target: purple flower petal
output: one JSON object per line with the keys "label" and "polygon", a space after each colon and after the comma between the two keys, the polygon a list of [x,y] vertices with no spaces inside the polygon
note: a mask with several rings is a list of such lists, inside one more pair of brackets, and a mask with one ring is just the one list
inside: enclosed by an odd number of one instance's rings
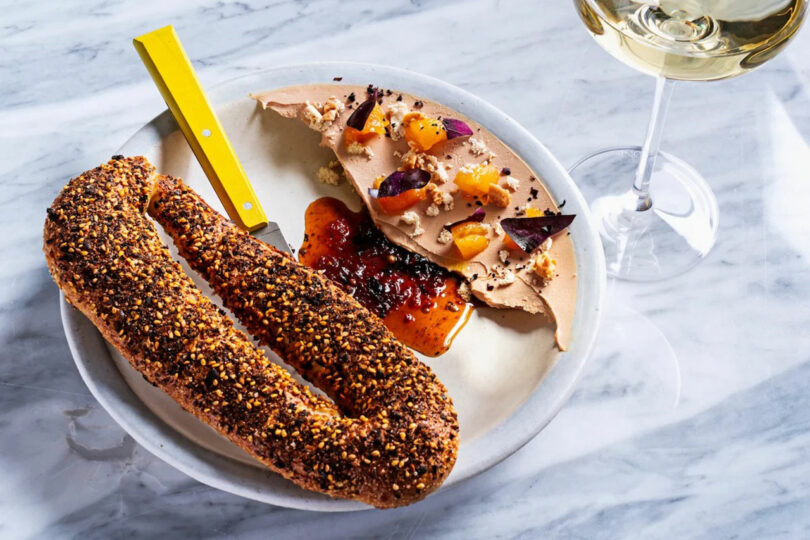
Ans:
{"label": "purple flower petal", "polygon": [[559,233],[569,226],[576,216],[559,214],[535,217],[509,218],[501,220],[501,225],[504,230],[515,243],[527,253],[531,253],[547,239]]}
{"label": "purple flower petal", "polygon": [[486,212],[483,208],[479,207],[468,217],[458,221],[445,225],[444,228],[450,230],[457,225],[468,222],[482,222],[486,216]]}
{"label": "purple flower petal", "polygon": [[351,127],[360,131],[363,130],[368,119],[377,102],[378,96],[376,88],[369,97],[355,109],[347,121],[347,126]]}
{"label": "purple flower petal", "polygon": [[387,177],[380,185],[377,191],[377,198],[397,196],[406,191],[414,189],[419,189],[427,185],[431,177],[430,173],[422,169],[416,168],[405,171],[396,171]]}
{"label": "purple flower petal", "polygon": [[464,121],[447,118],[443,118],[442,121],[446,131],[448,139],[453,139],[459,137],[473,135],[473,131]]}

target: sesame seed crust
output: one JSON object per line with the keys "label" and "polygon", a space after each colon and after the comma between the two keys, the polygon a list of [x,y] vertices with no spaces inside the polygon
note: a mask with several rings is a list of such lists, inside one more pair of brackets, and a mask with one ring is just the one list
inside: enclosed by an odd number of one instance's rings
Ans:
{"label": "sesame seed crust", "polygon": [[[402,506],[419,500],[442,484],[456,460],[459,426],[451,400],[437,377],[386,329],[380,320],[326,279],[231,225],[178,179],[157,175],[145,158],[117,158],[70,181],[48,210],[44,238],[49,269],[69,302],[81,310],[148,381],[157,385],[184,407],[272,469],[305,488],[382,507]],[[333,400],[317,396],[295,381],[285,369],[271,362],[185,275],[144,215],[147,209],[173,238],[182,256],[201,274],[248,330]]]}

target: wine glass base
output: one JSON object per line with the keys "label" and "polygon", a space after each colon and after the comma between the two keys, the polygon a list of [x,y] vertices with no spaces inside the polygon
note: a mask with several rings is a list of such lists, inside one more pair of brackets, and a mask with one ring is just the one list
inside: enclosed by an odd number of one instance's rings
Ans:
{"label": "wine glass base", "polygon": [[716,240],[719,213],[716,200],[710,187],[698,172],[682,160],[663,152],[658,153],[650,184],[651,205],[647,210],[637,211],[638,198],[632,187],[642,148],[634,146],[611,148],[593,153],[576,163],[569,172],[589,203],[604,246],[608,274],[615,278],[636,281],[652,281],[665,279],[679,275],[691,268],[707,255]]}

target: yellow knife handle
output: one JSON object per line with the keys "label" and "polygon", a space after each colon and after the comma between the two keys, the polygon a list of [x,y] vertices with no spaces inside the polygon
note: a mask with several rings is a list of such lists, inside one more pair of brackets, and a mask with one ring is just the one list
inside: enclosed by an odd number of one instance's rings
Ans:
{"label": "yellow knife handle", "polygon": [[219,121],[173,28],[169,25],[134,39],[133,43],[153,79],[230,217],[239,225],[250,232],[268,224],[266,216],[239,160]]}

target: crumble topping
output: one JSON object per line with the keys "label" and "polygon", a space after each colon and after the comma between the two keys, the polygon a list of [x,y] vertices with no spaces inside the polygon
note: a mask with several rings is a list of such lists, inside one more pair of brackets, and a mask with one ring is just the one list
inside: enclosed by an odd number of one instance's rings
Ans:
{"label": "crumble topping", "polygon": [[469,137],[470,151],[474,156],[480,156],[488,152],[489,150],[485,143],[481,140],[474,137]]}
{"label": "crumble topping", "polygon": [[451,211],[454,207],[454,200],[453,196],[449,193],[442,193],[442,206],[445,211]]}
{"label": "crumble topping", "polygon": [[504,287],[510,285],[514,283],[516,278],[514,274],[511,270],[507,269],[500,265],[494,265],[492,269],[493,270],[492,274],[494,278],[493,284],[498,287]]}
{"label": "crumble topping", "polygon": [[340,183],[341,179],[340,175],[334,170],[328,167],[323,167],[323,166],[318,169],[317,176],[318,180],[325,184],[337,186]]}
{"label": "crumble topping", "polygon": [[424,233],[424,229],[421,226],[421,220],[420,216],[413,211],[407,211],[401,216],[400,220],[407,225],[413,226],[413,232],[407,233],[409,237],[414,238]]}
{"label": "crumble topping", "polygon": [[448,229],[442,228],[437,238],[437,242],[441,244],[447,244],[453,241],[452,233]]}
{"label": "crumble topping", "polygon": [[426,208],[425,213],[427,216],[432,217],[439,215],[439,208],[436,204],[432,204]]}
{"label": "crumble topping", "polygon": [[496,221],[494,227],[494,231],[496,235],[496,236],[501,237],[505,235],[505,232],[500,223],[500,221]]}
{"label": "crumble topping", "polygon": [[368,146],[359,143],[355,141],[350,144],[346,149],[349,154],[354,155],[365,155],[367,159],[371,159],[374,155],[373,150]]}
{"label": "crumble topping", "polygon": [[321,132],[326,131],[334,122],[339,114],[345,110],[345,105],[335,97],[330,97],[323,105],[318,102],[311,102],[307,101],[303,114],[303,118],[311,129]]}
{"label": "crumble topping", "polygon": [[506,179],[506,187],[513,192],[517,191],[519,187],[519,180],[509,175]]}
{"label": "crumble topping", "polygon": [[388,112],[390,127],[390,131],[391,139],[395,141],[399,140],[404,137],[404,129],[403,120],[406,115],[410,113],[409,107],[404,102],[398,101],[389,105]]}
{"label": "crumble topping", "polygon": [[498,255],[502,263],[506,263],[508,259],[509,255],[509,251],[504,249],[503,250],[499,250]]}
{"label": "crumble topping", "polygon": [[475,173],[475,167],[478,165],[474,164],[468,164],[470,163],[463,165],[459,170],[459,172],[464,174],[471,175]]}

